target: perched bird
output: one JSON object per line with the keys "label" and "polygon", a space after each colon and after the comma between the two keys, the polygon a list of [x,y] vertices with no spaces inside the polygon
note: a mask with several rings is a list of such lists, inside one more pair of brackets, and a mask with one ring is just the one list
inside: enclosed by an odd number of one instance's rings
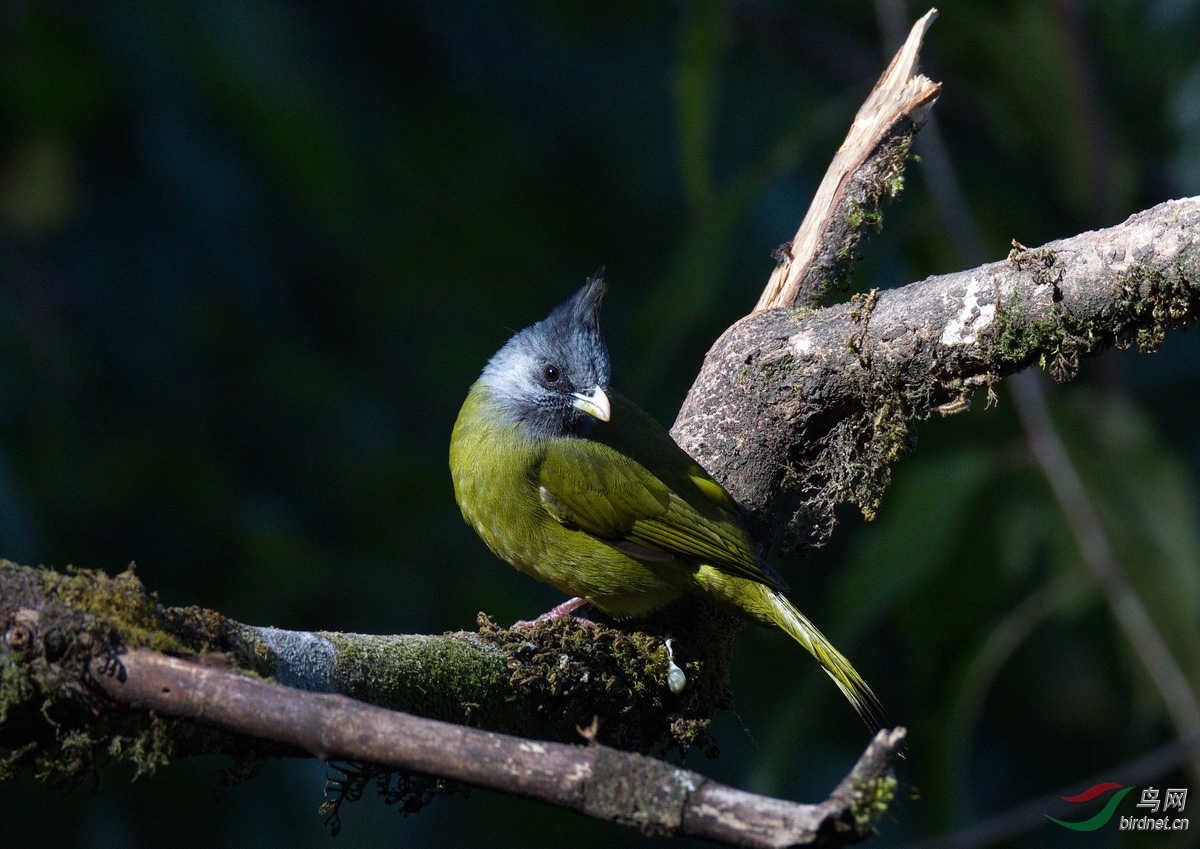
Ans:
{"label": "perched bird", "polygon": [[645,615],[690,592],[751,622],[785,632],[806,648],[830,675],[872,731],[894,726],[881,704],[847,659],[785,598],[783,581],[755,552],[732,497],[674,442],[666,430],[631,402],[609,389],[610,361],[598,322],[605,283],[597,276],[543,320],[517,333],[493,356],[469,392],[455,424],[450,445],[450,465],[456,498],[464,517],[495,554],[522,571],[617,618]]}

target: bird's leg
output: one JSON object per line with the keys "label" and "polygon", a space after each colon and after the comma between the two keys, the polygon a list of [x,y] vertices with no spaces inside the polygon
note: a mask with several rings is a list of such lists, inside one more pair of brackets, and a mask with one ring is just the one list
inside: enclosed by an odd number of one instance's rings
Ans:
{"label": "bird's leg", "polygon": [[573,597],[551,609],[538,617],[536,621],[545,621],[554,619],[564,615],[570,614],[587,604],[587,600],[581,597]]}
{"label": "bird's leg", "polygon": [[[586,599],[579,597],[574,597],[556,606],[533,620],[521,620],[514,623],[513,627],[531,627],[539,623],[553,620],[572,613],[588,603]],[[574,617],[579,623],[593,624],[587,619],[583,617]]]}

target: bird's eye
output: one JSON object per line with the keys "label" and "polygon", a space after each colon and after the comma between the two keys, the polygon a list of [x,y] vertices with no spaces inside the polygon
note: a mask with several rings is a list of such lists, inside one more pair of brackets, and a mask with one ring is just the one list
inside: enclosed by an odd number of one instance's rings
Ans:
{"label": "bird's eye", "polygon": [[547,383],[555,383],[561,378],[561,371],[556,365],[548,364],[543,368],[543,376]]}

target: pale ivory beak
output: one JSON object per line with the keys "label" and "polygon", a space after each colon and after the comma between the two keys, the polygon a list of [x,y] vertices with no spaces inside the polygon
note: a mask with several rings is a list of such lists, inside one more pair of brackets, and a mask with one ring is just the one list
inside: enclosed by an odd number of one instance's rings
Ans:
{"label": "pale ivory beak", "polygon": [[611,405],[608,397],[601,387],[597,386],[590,395],[578,392],[572,393],[574,407],[604,422],[609,422],[611,414]]}

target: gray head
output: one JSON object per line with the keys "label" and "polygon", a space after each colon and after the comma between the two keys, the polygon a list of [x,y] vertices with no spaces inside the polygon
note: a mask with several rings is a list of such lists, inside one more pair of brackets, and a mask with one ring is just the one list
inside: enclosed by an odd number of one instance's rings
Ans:
{"label": "gray head", "polygon": [[607,392],[610,376],[610,360],[599,326],[600,305],[607,286],[598,274],[547,317],[515,334],[489,361],[480,379],[504,415],[525,426],[531,436],[584,436],[597,419],[607,421],[611,412]]}

